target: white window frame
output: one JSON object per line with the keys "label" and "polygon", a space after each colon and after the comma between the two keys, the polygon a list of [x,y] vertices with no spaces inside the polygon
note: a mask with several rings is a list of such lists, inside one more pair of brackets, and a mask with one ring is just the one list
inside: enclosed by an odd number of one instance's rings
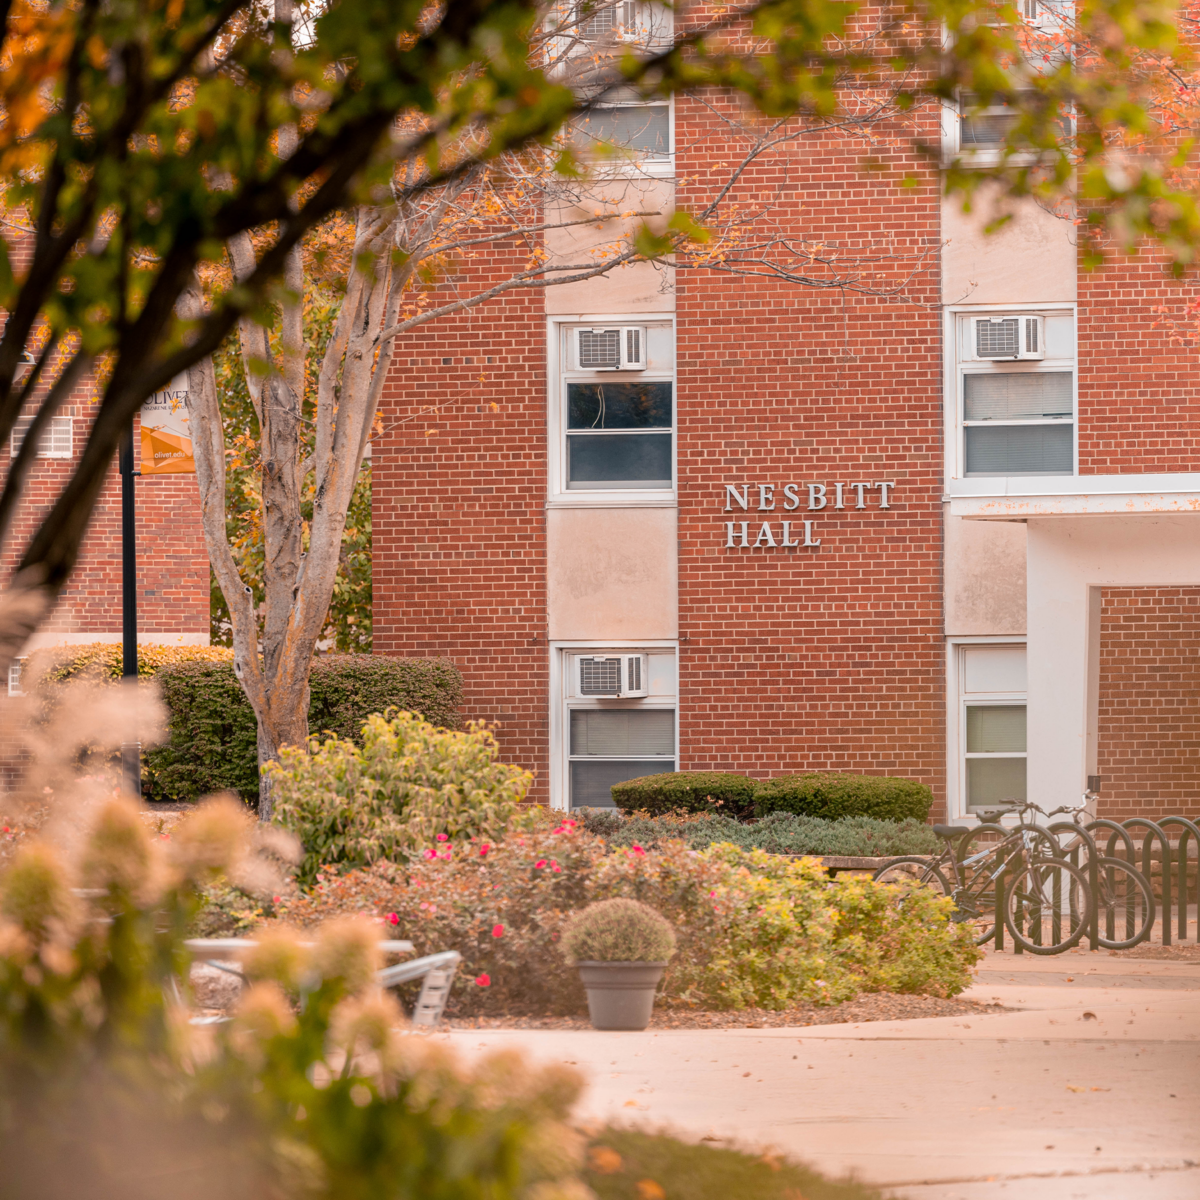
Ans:
{"label": "white window frame", "polygon": [[[1051,303],[1047,304],[963,305],[946,306],[944,313],[944,393],[946,397],[944,431],[946,489],[948,494],[968,494],[983,487],[988,493],[1010,491],[1019,493],[1027,488],[1029,481],[1040,479],[1068,479],[1079,475],[1079,419],[1078,316],[1076,303]],[[1012,372],[1046,373],[1068,371],[1072,374],[1072,466],[1070,475],[965,476],[964,375]],[[1049,358],[1033,361],[1015,361],[1005,360],[977,361],[959,358],[960,325],[974,316],[1028,314],[1046,317],[1069,315],[1072,319],[1071,355],[1067,358]]]}
{"label": "white window frame", "polygon": [[[73,416],[52,416],[48,426],[39,439],[39,443],[36,457],[41,458],[69,460],[74,457]],[[34,417],[18,418],[10,434],[10,457],[15,458],[33,421]],[[55,441],[59,441],[59,446],[55,449]],[[63,440],[66,444],[64,449]]]}
{"label": "white window frame", "polygon": [[[980,824],[978,815],[968,810],[966,783],[966,713],[969,698],[964,690],[964,649],[981,646],[1027,647],[1027,636],[963,636],[947,638],[947,711],[946,716],[947,744],[947,820],[959,823]],[[1003,705],[1028,705],[1028,688],[1022,692],[972,693],[972,704]],[[1027,774],[1027,795],[1031,790]],[[1014,822],[1016,817],[1004,819]]]}
{"label": "white window frame", "polygon": [[[675,640],[640,641],[608,640],[604,641],[563,641],[551,643],[550,650],[549,788],[551,808],[562,811],[569,810],[570,752],[570,712],[574,709],[602,710],[607,709],[669,710],[675,713],[674,731],[675,735],[674,755],[675,771],[680,770],[679,642]],[[639,652],[650,653],[670,651],[675,655],[676,681],[674,697],[650,696],[644,698],[617,700],[594,697],[577,697],[570,694],[574,667],[573,656],[590,651]]]}
{"label": "white window frame", "polygon": [[[548,418],[548,484],[547,507],[676,507],[678,492],[678,396],[675,324],[674,314],[616,314],[555,316],[548,319]],[[669,382],[672,386],[671,466],[672,483],[669,489],[606,489],[588,490],[567,488],[567,382],[637,382],[641,381]],[[672,347],[670,371],[614,371],[596,372],[569,370],[572,329],[581,326],[666,326],[670,328]]]}
{"label": "white window frame", "polygon": [[597,108],[633,108],[666,107],[668,111],[668,151],[660,154],[627,150],[623,152],[618,147],[612,156],[596,160],[590,164],[592,173],[598,178],[609,179],[644,177],[659,178],[673,178],[675,171],[675,96],[651,100],[619,98],[603,99],[597,104]]}
{"label": "white window frame", "polygon": [[8,679],[7,694],[11,697],[23,696],[25,694],[21,686],[21,679],[26,658],[22,656],[12,662],[8,670]]}

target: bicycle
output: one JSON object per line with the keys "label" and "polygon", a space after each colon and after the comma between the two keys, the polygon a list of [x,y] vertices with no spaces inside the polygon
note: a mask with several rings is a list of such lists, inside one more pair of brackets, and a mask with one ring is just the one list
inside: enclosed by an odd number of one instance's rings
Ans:
{"label": "bicycle", "polygon": [[[1095,885],[1092,890],[1097,916],[1097,941],[1102,948],[1115,950],[1132,948],[1150,937],[1157,914],[1157,905],[1149,879],[1129,861],[1102,853],[1091,835],[1091,829],[1084,822],[1089,795],[1085,794],[1083,802],[1077,806],[1063,806],[1043,815],[1048,818],[1067,813],[1072,820],[1048,824],[1047,831],[1050,835],[1075,834],[1073,840],[1064,845],[1059,843],[1058,852],[1078,865],[1090,868],[1091,854],[1095,851]],[[1079,863],[1082,854],[1088,855],[1088,862]],[[1122,936],[1118,936],[1118,926],[1123,923]]]}
{"label": "bicycle", "polygon": [[[945,841],[945,848],[933,861],[912,855],[893,859],[873,874],[876,882],[913,884],[935,888],[954,902],[953,921],[972,925],[975,944],[984,944],[995,935],[996,883],[1007,874],[1002,918],[1015,943],[1034,954],[1057,954],[1077,944],[1087,930],[1093,902],[1085,871],[1067,859],[1048,831],[1023,820],[1010,830],[996,823],[1002,815],[1042,810],[1019,801],[1010,806],[983,813],[978,827],[935,825],[932,831]],[[973,851],[971,843],[986,836],[1000,839],[995,843]],[[955,882],[951,885],[942,870],[948,866]]]}

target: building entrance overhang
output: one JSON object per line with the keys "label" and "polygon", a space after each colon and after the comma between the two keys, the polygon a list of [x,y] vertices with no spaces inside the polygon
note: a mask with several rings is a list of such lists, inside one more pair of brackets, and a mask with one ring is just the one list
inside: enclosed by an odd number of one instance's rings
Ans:
{"label": "building entrance overhang", "polygon": [[952,481],[947,496],[950,515],[974,520],[1013,521],[1058,517],[1169,515],[1200,514],[1200,473],[1148,475],[1098,475],[1031,478],[1011,477],[988,477]]}

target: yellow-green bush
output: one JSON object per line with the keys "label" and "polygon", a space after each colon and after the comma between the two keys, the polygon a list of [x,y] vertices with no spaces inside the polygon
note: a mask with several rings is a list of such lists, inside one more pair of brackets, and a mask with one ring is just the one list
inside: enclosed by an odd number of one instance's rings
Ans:
{"label": "yellow-green bush", "polygon": [[564,968],[559,943],[568,918],[594,901],[621,896],[640,900],[664,916],[676,931],[676,952],[664,976],[662,995],[665,1003],[704,1008],[786,1008],[798,1003],[834,1004],[861,991],[891,990],[952,996],[968,986],[979,954],[966,927],[950,922],[951,901],[869,882],[831,882],[813,859],[794,860],[724,844],[699,853],[676,841],[648,851],[636,846],[607,853],[604,842],[566,819],[557,829],[514,833],[498,844],[476,839],[447,849],[430,846],[414,860],[324,877],[310,893],[284,905],[284,919],[307,925],[337,913],[367,912],[380,917],[424,954],[454,948],[464,956],[453,1002],[459,1012],[572,1012],[580,1009],[584,993],[574,972]]}
{"label": "yellow-green bush", "polygon": [[444,852],[475,837],[499,840],[514,821],[533,777],[521,768],[497,762],[498,747],[493,735],[480,723],[461,733],[438,728],[411,713],[403,712],[389,719],[373,714],[362,727],[361,746],[336,736],[305,749],[284,748],[278,764],[270,764],[276,820],[299,837],[306,853],[299,874],[302,883],[313,883],[321,866],[345,868],[369,865],[383,859]]}

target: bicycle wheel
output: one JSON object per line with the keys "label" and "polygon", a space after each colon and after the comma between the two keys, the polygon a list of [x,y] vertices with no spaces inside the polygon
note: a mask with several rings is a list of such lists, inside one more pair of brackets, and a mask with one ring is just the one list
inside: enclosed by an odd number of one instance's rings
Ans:
{"label": "bicycle wheel", "polygon": [[1106,949],[1128,949],[1149,938],[1156,918],[1156,904],[1152,889],[1144,874],[1125,861],[1114,857],[1101,857],[1096,860],[1097,872],[1096,902],[1098,917],[1099,944]]}
{"label": "bicycle wheel", "polygon": [[876,871],[872,877],[873,881],[888,884],[915,883],[935,888],[940,894],[949,895],[951,890],[944,876],[938,867],[924,858],[913,856],[893,859]]}
{"label": "bicycle wheel", "polygon": [[1028,952],[1043,955],[1059,953],[1077,944],[1086,931],[1092,900],[1084,871],[1064,859],[1036,859],[1019,869],[1008,879],[1005,900],[1005,923],[1015,942]]}
{"label": "bicycle wheel", "polygon": [[999,861],[993,852],[1004,839],[1008,831],[993,825],[983,825],[962,837],[957,848],[959,869],[963,884],[956,897],[959,914],[958,919],[972,926],[975,945],[983,945],[993,939],[995,930],[995,884],[991,877],[997,868]]}

